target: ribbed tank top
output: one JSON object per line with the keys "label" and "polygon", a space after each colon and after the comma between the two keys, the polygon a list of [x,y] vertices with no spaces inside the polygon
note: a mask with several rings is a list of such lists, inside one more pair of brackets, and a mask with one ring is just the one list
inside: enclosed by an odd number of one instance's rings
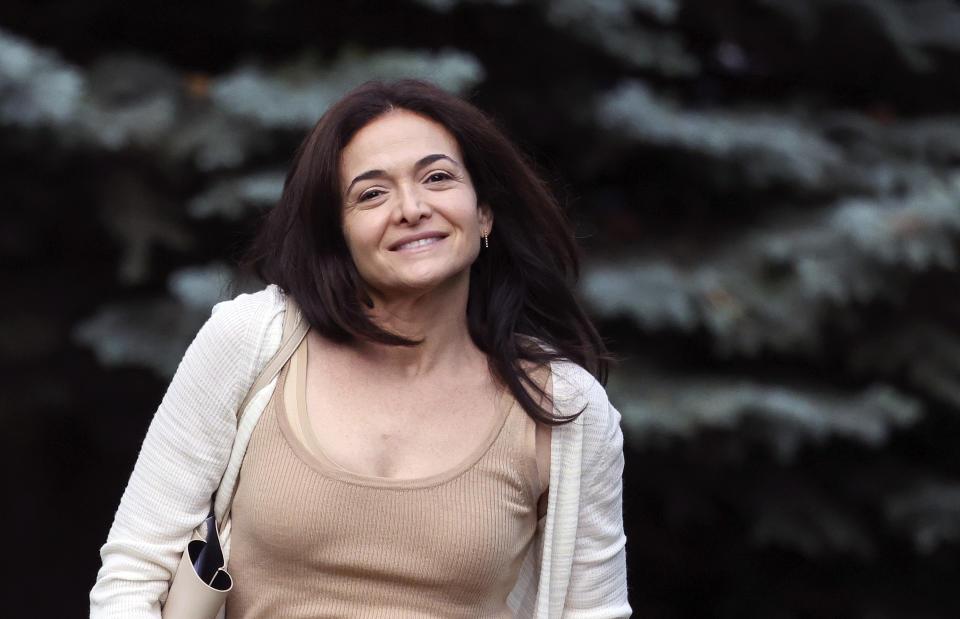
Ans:
{"label": "ribbed tank top", "polygon": [[534,422],[517,404],[502,412],[486,438],[458,467],[428,478],[401,480],[363,476],[346,471],[325,457],[299,421],[305,418],[305,402],[305,348],[298,351],[279,376],[277,386],[249,442],[233,503],[230,569],[235,583],[226,603],[226,619],[346,617],[512,617],[506,603],[537,527],[537,499],[544,488],[537,471]]}

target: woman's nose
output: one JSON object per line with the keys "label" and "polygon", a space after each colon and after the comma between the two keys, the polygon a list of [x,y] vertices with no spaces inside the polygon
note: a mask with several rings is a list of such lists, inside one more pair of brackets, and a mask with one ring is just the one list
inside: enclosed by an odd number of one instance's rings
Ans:
{"label": "woman's nose", "polygon": [[429,217],[432,212],[430,208],[422,198],[423,198],[414,187],[403,187],[399,193],[399,204],[397,210],[398,223],[415,224],[425,217]]}

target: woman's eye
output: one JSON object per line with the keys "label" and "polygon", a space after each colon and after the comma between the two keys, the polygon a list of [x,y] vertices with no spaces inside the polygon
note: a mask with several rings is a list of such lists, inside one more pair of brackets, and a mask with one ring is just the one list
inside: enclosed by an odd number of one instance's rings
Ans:
{"label": "woman's eye", "polygon": [[427,182],[439,182],[451,179],[451,175],[445,172],[432,172],[427,178]]}
{"label": "woman's eye", "polygon": [[358,201],[365,201],[373,199],[378,197],[382,195],[382,191],[374,189],[375,190],[370,190],[363,193],[359,196]]}

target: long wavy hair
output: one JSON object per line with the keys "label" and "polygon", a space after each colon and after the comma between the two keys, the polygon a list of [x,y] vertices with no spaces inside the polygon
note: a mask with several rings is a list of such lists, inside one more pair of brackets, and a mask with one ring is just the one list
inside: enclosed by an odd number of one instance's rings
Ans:
{"label": "long wavy hair", "polygon": [[496,221],[488,244],[471,267],[467,313],[469,332],[475,344],[487,355],[492,376],[507,388],[527,413],[536,420],[553,425],[568,422],[577,416],[555,416],[552,402],[526,369],[564,358],[583,366],[604,384],[609,356],[597,331],[572,292],[580,268],[574,236],[553,193],[531,164],[484,113],[469,103],[425,81],[403,80],[389,83],[371,82],[354,89],[327,111],[298,147],[279,202],[268,214],[248,253],[247,264],[264,282],[276,284],[294,298],[312,328],[333,341],[346,342],[361,338],[389,345],[414,346],[418,343],[383,329],[372,321],[367,310],[373,306],[350,254],[343,232],[340,163],[342,150],[362,127],[389,111],[401,109],[420,114],[444,126],[457,139],[480,204],[489,205]]}

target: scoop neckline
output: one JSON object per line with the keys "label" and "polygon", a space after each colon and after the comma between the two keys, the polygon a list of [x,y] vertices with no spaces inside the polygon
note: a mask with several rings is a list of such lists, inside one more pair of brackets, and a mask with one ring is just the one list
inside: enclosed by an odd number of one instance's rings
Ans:
{"label": "scoop neckline", "polygon": [[[509,406],[502,406],[495,416],[486,435],[468,454],[465,458],[450,468],[428,476],[408,478],[397,478],[366,475],[347,469],[328,456],[319,444],[314,428],[307,415],[306,396],[307,338],[299,345],[304,348],[302,363],[298,363],[294,383],[297,410],[292,412],[300,417],[304,440],[298,438],[290,426],[283,394],[287,387],[286,381],[290,379],[290,360],[284,371],[283,383],[277,385],[280,389],[277,414],[283,435],[298,457],[314,470],[329,478],[354,485],[390,489],[420,489],[447,483],[469,471],[488,453],[500,435],[517,402],[512,397]],[[312,445],[308,446],[304,441],[309,441]]]}

